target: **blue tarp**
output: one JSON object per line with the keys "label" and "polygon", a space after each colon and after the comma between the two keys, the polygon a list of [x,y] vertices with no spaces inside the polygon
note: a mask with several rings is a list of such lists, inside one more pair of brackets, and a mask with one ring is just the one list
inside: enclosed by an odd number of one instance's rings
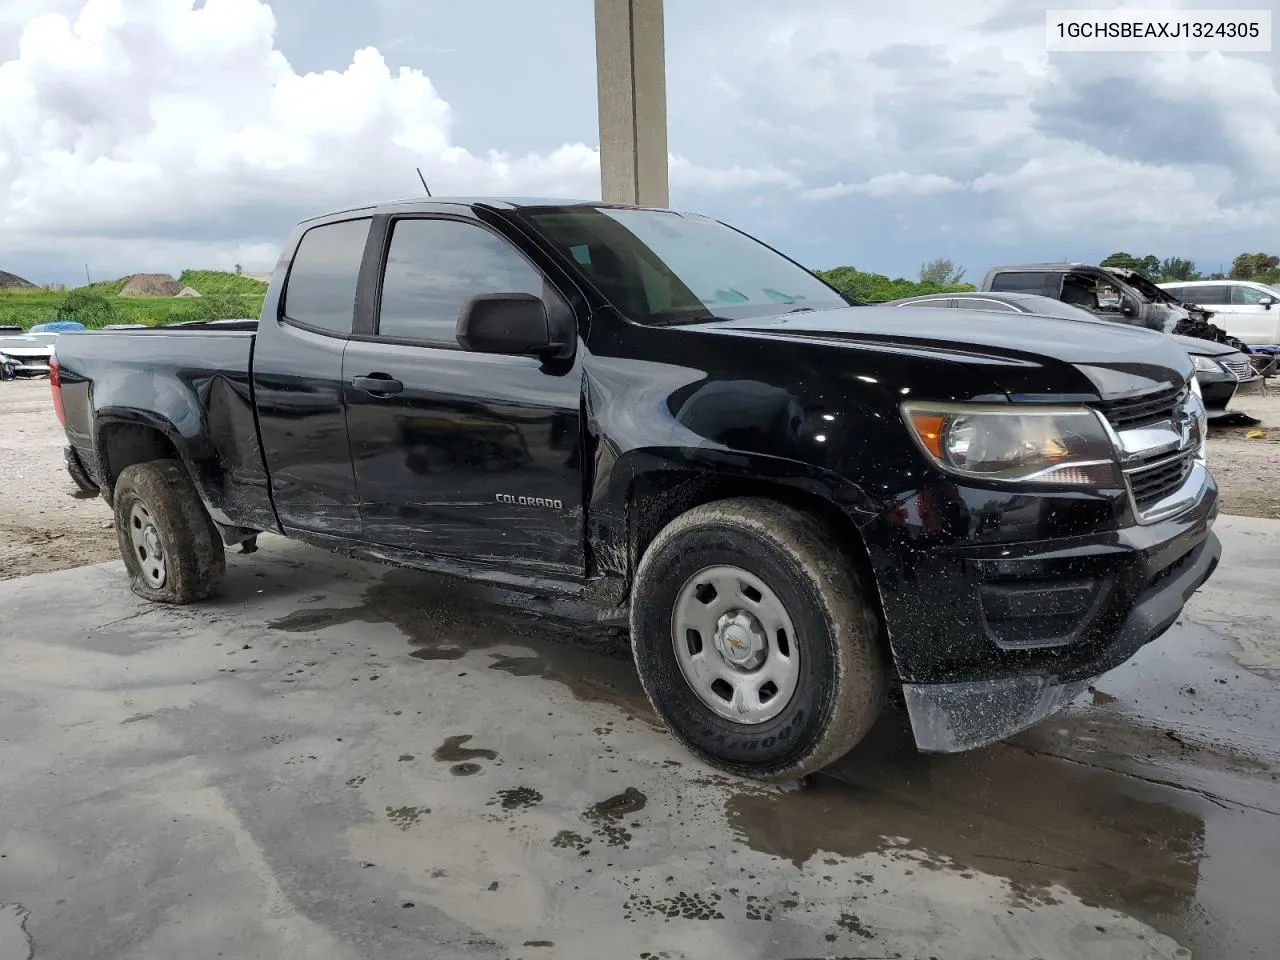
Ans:
{"label": "blue tarp", "polygon": [[53,321],[32,326],[28,332],[31,333],[49,333],[82,332],[86,330],[85,325],[77,321]]}

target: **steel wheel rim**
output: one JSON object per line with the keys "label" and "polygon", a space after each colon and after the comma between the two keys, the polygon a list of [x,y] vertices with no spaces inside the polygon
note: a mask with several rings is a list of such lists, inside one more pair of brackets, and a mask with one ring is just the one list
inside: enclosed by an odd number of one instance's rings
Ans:
{"label": "steel wheel rim", "polygon": [[135,558],[139,563],[142,576],[151,587],[158,588],[163,587],[166,581],[167,570],[163,547],[157,526],[148,508],[140,500],[131,506],[128,521],[130,539]]}
{"label": "steel wheel rim", "polygon": [[780,597],[760,578],[734,565],[707,566],[687,579],[677,595],[672,614],[672,639],[676,658],[686,682],[701,702],[722,718],[741,724],[761,724],[778,716],[792,700],[799,682],[800,654],[792,621]]}

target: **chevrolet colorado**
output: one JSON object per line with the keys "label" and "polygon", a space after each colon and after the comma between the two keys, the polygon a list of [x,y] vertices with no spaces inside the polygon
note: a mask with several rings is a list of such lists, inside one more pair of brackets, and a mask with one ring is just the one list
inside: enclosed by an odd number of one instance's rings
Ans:
{"label": "chevrolet colorado", "polygon": [[239,324],[62,335],[50,378],[69,453],[113,506],[121,552],[135,592],[159,602],[193,603],[215,595],[224,576],[224,549],[268,530],[347,554],[543,593],[555,591],[629,613],[635,666],[652,703],[675,736],[706,762],[763,780],[800,777],[842,756],[866,734],[891,694],[904,700],[919,750],[956,751],[987,744],[1033,724],[1167,629],[1219,561],[1217,488],[1205,464],[1205,414],[1189,358],[1168,338],[1139,328],[1082,325],[1034,316],[1015,324],[986,312],[854,306],[794,261],[717,220],[665,210],[557,201],[414,200],[350,210],[302,222],[283,248],[260,319]]}

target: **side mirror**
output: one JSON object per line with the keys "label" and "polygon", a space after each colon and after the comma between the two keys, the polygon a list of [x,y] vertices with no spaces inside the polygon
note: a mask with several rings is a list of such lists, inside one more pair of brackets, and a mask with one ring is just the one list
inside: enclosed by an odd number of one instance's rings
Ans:
{"label": "side mirror", "polygon": [[1135,315],[1139,312],[1137,304],[1130,298],[1126,297],[1121,300],[1121,311],[1124,315],[1131,316]]}
{"label": "side mirror", "polygon": [[456,336],[460,345],[468,351],[510,355],[539,355],[557,350],[563,345],[552,341],[549,318],[545,303],[534,295],[523,293],[481,294],[466,302],[460,311],[456,327]]}
{"label": "side mirror", "polygon": [[1268,296],[1264,296],[1257,301],[1260,305],[1264,306],[1265,309],[1270,310],[1272,305],[1276,303],[1276,298]]}

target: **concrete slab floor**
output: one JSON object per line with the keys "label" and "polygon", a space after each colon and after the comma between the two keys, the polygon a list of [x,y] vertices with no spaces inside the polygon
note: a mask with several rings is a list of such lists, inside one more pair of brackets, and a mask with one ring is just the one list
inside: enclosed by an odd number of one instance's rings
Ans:
{"label": "concrete slab floor", "polygon": [[425,575],[353,563],[277,539],[230,561],[226,599],[200,608],[161,608],[132,597],[117,563],[11,580],[0,588],[0,958],[396,960],[400,958],[815,958],[1135,958],[1272,956],[1280,931],[1274,894],[1280,874],[1280,575],[1280,523],[1223,518],[1225,562],[1180,624],[1063,714],[1006,744],[962,756],[924,757],[904,749],[901,723],[889,717],[862,748],[802,789],[771,789],[719,776],[687,757],[655,723],[634,677],[618,630],[494,605],[488,593]]}

